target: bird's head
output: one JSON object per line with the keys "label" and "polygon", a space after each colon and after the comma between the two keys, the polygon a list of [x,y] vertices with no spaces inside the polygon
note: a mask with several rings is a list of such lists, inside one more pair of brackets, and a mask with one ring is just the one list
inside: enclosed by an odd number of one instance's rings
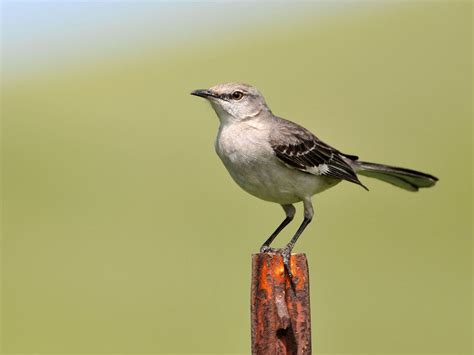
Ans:
{"label": "bird's head", "polygon": [[210,102],[222,123],[226,123],[240,121],[250,119],[256,117],[262,112],[269,111],[269,109],[262,94],[256,88],[246,84],[236,83],[226,83],[214,86],[208,89],[201,89],[192,91],[191,94],[205,98]]}

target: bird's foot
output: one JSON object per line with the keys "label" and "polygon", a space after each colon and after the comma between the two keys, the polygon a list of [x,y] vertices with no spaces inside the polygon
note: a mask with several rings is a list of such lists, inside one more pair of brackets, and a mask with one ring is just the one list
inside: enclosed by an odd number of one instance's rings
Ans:
{"label": "bird's foot", "polygon": [[262,245],[260,249],[260,253],[278,253],[282,250],[278,248],[273,248],[269,246],[265,245]]}
{"label": "bird's foot", "polygon": [[287,246],[279,251],[280,255],[282,256],[285,269],[287,272],[290,279],[291,280],[293,279],[293,275],[291,271],[290,263],[291,253],[291,248],[290,248]]}

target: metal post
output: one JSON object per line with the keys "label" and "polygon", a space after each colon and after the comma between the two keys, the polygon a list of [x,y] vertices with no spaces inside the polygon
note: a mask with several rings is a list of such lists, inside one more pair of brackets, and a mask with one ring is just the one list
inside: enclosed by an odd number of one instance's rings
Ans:
{"label": "metal post", "polygon": [[251,316],[252,354],[257,355],[275,354],[294,355],[304,355],[311,354],[311,332],[309,286],[309,278],[306,254],[295,254],[291,256],[290,263],[293,276],[293,280],[289,279],[288,275],[285,271],[281,255],[270,253],[252,254]]}

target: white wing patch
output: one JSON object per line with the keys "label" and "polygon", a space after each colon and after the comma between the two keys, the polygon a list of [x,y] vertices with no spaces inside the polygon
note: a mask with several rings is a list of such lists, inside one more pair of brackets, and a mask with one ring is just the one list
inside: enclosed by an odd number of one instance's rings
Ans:
{"label": "white wing patch", "polygon": [[312,167],[306,167],[306,169],[305,170],[310,173],[316,175],[323,175],[329,172],[329,168],[327,164],[320,164],[320,165]]}

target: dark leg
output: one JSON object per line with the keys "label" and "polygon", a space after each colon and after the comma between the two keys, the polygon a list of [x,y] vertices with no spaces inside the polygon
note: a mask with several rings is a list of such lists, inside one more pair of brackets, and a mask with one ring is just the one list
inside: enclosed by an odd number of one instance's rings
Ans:
{"label": "dark leg", "polygon": [[296,211],[294,206],[290,204],[291,205],[282,205],[283,208],[286,214],[286,218],[285,219],[264,243],[261,247],[260,250],[261,253],[272,251],[270,247],[270,245],[276,237],[293,219]]}
{"label": "dark leg", "polygon": [[314,212],[313,211],[311,200],[310,198],[303,200],[304,206],[304,217],[303,221],[295,234],[288,244],[281,251],[281,256],[282,254],[284,264],[290,278],[294,277],[291,272],[290,263],[291,252],[296,242],[300,236],[307,226],[312,220]]}

